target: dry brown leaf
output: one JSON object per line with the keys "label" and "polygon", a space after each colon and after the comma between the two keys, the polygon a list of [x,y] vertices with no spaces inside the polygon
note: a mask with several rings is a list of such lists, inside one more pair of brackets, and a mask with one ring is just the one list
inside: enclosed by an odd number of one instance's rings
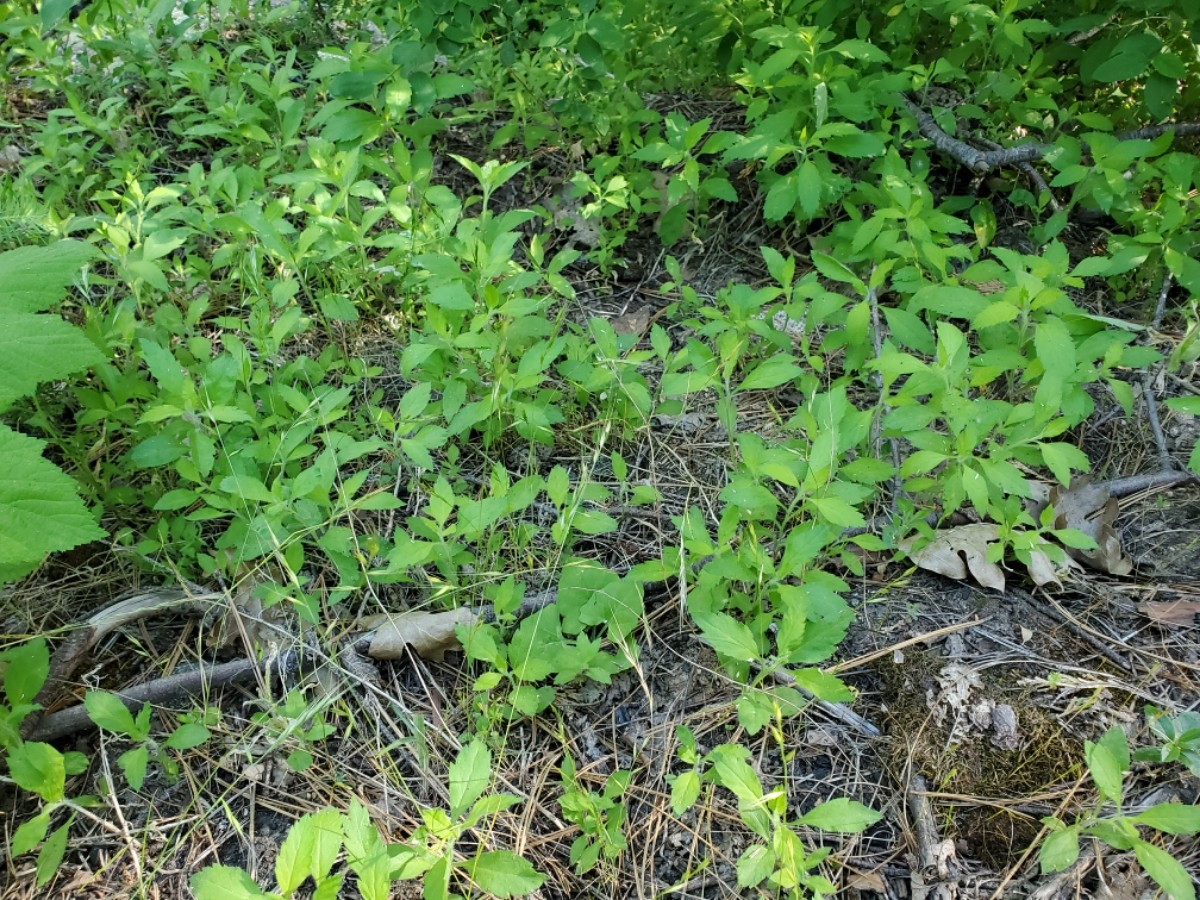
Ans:
{"label": "dry brown leaf", "polygon": [[1085,475],[1074,479],[1069,489],[1056,484],[1050,491],[1049,500],[1055,511],[1054,527],[1077,529],[1093,539],[1098,546],[1096,550],[1067,549],[1067,553],[1073,558],[1096,570],[1116,575],[1127,575],[1133,570],[1132,560],[1123,553],[1114,525],[1120,506],[1104,486],[1093,484]]}
{"label": "dry brown leaf", "polygon": [[610,323],[616,335],[635,335],[640,336],[644,334],[649,324],[651,309],[649,305],[644,305],[638,309],[610,319]]}
{"label": "dry brown leaf", "polygon": [[440,662],[445,651],[460,647],[455,628],[459,625],[474,625],[478,620],[478,614],[465,606],[455,610],[435,613],[416,611],[385,616],[371,639],[368,655],[375,659],[397,659],[403,656],[405,647],[409,647],[421,657]]}
{"label": "dry brown leaf", "polygon": [[1057,567],[1045,553],[1039,550],[1031,550],[1028,570],[1033,581],[1039,586],[1053,584],[1061,589],[1062,585],[1058,577]]}
{"label": "dry brown leaf", "polygon": [[1200,601],[1149,601],[1140,603],[1136,606],[1140,612],[1155,621],[1164,624],[1188,626],[1194,626],[1200,619]]}
{"label": "dry brown leaf", "polygon": [[937,531],[934,541],[917,550],[911,550],[916,537],[901,542],[900,547],[917,566],[957,580],[965,580],[969,572],[981,586],[1003,591],[1005,586],[1005,577],[1003,571],[998,565],[987,560],[987,549],[989,544],[995,542],[999,536],[999,527],[990,523],[978,523]]}

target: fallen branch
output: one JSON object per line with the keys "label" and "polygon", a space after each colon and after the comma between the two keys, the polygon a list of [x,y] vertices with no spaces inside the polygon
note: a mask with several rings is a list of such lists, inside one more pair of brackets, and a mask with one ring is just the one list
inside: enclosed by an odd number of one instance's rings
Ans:
{"label": "fallen branch", "polygon": [[[1034,141],[1008,148],[985,150],[978,149],[950,135],[939,126],[931,114],[921,108],[909,95],[903,94],[902,98],[907,108],[916,120],[920,134],[927,139],[938,149],[978,175],[982,175],[1005,166],[1025,166],[1044,157],[1054,149],[1054,145]],[[1154,139],[1168,132],[1174,132],[1176,136],[1187,136],[1200,134],[1200,123],[1167,123],[1147,127],[1114,136],[1117,141]]]}

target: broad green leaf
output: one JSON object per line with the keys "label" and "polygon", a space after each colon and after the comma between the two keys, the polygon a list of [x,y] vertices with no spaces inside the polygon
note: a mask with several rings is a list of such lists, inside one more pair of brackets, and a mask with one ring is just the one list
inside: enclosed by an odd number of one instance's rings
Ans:
{"label": "broad green leaf", "polygon": [[49,653],[45,639],[39,636],[16,647],[11,648],[0,655],[0,662],[8,662],[7,667],[3,669],[3,678],[4,690],[10,709],[32,702],[45,683],[49,670]]}
{"label": "broad green leaf", "polygon": [[119,756],[117,761],[129,784],[136,791],[141,790],[146,777],[149,761],[149,752],[146,746],[137,746],[125,752]]}
{"label": "broad green leaf", "polygon": [[545,876],[537,872],[529,862],[509,851],[488,851],[480,854],[466,865],[468,875],[483,891],[502,899],[526,895],[538,889],[545,880]]}
{"label": "broad green leaf", "polygon": [[134,736],[137,728],[133,715],[121,699],[110,692],[88,691],[84,699],[89,718],[101,729],[128,736]]}
{"label": "broad green leaf", "polygon": [[743,804],[757,804],[764,797],[761,783],[755,772],[744,760],[748,753],[745,747],[737,744],[723,744],[713,749],[708,756],[708,760],[712,764],[721,785],[732,792]]}
{"label": "broad green leaf", "polygon": [[491,776],[491,754],[487,747],[479,740],[472,740],[464,746],[449,769],[450,815],[456,819],[466,812],[487,787]]}
{"label": "broad green leaf", "polygon": [[805,669],[795,670],[789,670],[797,685],[810,693],[816,698],[827,702],[848,703],[855,699],[855,695],[841,679],[834,675],[826,673],[815,667],[810,667]]}
{"label": "broad green leaf", "polygon": [[768,877],[775,870],[777,859],[769,848],[761,844],[754,844],[746,849],[739,858],[737,864],[737,880],[740,887],[745,888],[755,887]]}
{"label": "broad green leaf", "polygon": [[802,823],[826,831],[841,833],[858,833],[882,819],[882,814],[856,801],[846,798],[838,798],[819,805],[798,820]]}
{"label": "broad green leaf", "polygon": [[1042,872],[1047,873],[1062,871],[1074,863],[1080,852],[1078,829],[1072,827],[1052,830],[1043,842],[1039,852],[1039,859]]}
{"label": "broad green leaf", "polygon": [[684,812],[692,807],[700,795],[701,785],[700,777],[696,771],[690,770],[674,775],[671,785],[671,795],[672,811],[675,816],[681,816]]}
{"label": "broad green leaf", "polygon": [[336,809],[327,808],[303,816],[293,824],[276,858],[275,873],[281,890],[286,894],[292,892],[310,875],[317,883],[328,875],[342,847],[342,818]]}
{"label": "broad green leaf", "polygon": [[0,411],[8,408],[16,399],[31,394],[39,383],[62,378],[89,366],[101,363],[104,359],[97,348],[80,330],[56,316],[7,311],[0,308]]}
{"label": "broad green leaf", "polygon": [[50,811],[44,809],[40,814],[25,822],[16,829],[12,839],[11,852],[14,857],[19,856],[33,849],[45,838],[50,822]]}
{"label": "broad green leaf", "polygon": [[9,775],[22,789],[38,795],[48,803],[55,803],[63,799],[65,783],[65,766],[63,755],[55,748],[48,744],[40,742],[25,742],[9,750],[8,758]]}
{"label": "broad green leaf", "polygon": [[190,749],[204,744],[211,736],[209,729],[199,723],[184,723],[176,728],[168,738],[164,745],[172,749],[181,750]]}
{"label": "broad green leaf", "polygon": [[261,890],[248,873],[241,869],[229,866],[215,865],[202,870],[192,875],[189,881],[190,888],[198,900],[277,900],[277,896]]}
{"label": "broad green leaf", "polygon": [[768,389],[777,387],[788,382],[805,373],[805,369],[796,363],[793,357],[789,354],[780,354],[763,361],[751,371],[738,387],[739,391]]}
{"label": "broad green leaf", "polygon": [[1145,73],[1152,59],[1158,54],[1162,47],[1162,42],[1158,37],[1147,31],[1135,31],[1121,39],[1113,50],[1108,52],[1105,59],[1090,72],[1090,80],[1111,83],[1129,80]]}
{"label": "broad green leaf", "polygon": [[1145,810],[1132,820],[1169,834],[1193,834],[1200,833],[1200,806],[1177,803],[1162,803]]}
{"label": "broad green leaf", "polygon": [[1072,470],[1083,471],[1090,471],[1090,461],[1080,449],[1072,445],[1059,442],[1046,442],[1039,445],[1045,464],[1064,487],[1070,487]]}
{"label": "broad green leaf", "polygon": [[1200,396],[1187,396],[1167,399],[1166,404],[1171,409],[1193,415],[1200,415]]}
{"label": "broad green leaf", "polygon": [[1155,845],[1138,839],[1133,846],[1137,860],[1143,868],[1173,900],[1195,900],[1196,895],[1194,882],[1190,874],[1179,861],[1166,851]]}
{"label": "broad green leaf", "polygon": [[1076,366],[1076,348],[1070,333],[1060,319],[1052,317],[1041,322],[1036,326],[1034,338],[1037,357],[1049,375],[1056,375],[1063,378],[1068,377],[1074,373]]}
{"label": "broad green leaf", "polygon": [[1119,726],[1112,726],[1097,743],[1085,742],[1085,756],[1088,767],[1097,788],[1104,797],[1118,803],[1122,796],[1122,784],[1123,776],[1129,765],[1128,747],[1124,733]]}
{"label": "broad green leaf", "polygon": [[703,638],[719,653],[739,661],[748,661],[759,657],[757,644],[748,627],[724,613],[709,613],[693,612],[692,616],[702,633]]}
{"label": "broad green leaf", "polygon": [[829,255],[818,251],[812,251],[811,256],[812,262],[820,274],[831,280],[853,285],[861,293],[866,293],[866,286],[856,274],[843,263]]}
{"label": "broad green leaf", "polygon": [[[47,308],[62,298],[66,287],[78,276],[83,266],[96,256],[96,250],[88,244],[75,241],[62,241],[45,247],[23,247],[0,254],[0,312],[37,312]],[[71,0],[50,1],[42,4],[43,14],[48,6],[71,6]]]}

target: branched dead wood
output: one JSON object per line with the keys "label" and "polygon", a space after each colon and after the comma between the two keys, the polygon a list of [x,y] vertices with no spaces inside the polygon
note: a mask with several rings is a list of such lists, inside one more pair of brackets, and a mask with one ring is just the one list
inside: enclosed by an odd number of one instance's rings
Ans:
{"label": "branched dead wood", "polygon": [[[1053,145],[1033,141],[1008,148],[981,150],[950,135],[938,125],[933,116],[917,104],[910,95],[904,94],[902,98],[906,107],[916,120],[920,134],[927,139],[938,149],[978,175],[982,175],[1004,166],[1026,166],[1035,161],[1043,158],[1054,149]],[[1172,131],[1178,136],[1200,135],[1200,123],[1164,123],[1116,135],[1118,141],[1153,139]]]}

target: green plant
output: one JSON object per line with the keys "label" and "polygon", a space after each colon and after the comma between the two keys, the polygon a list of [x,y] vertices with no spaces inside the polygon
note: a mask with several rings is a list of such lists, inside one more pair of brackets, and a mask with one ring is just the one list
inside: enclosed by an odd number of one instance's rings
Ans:
{"label": "green plant", "polygon": [[606,780],[603,791],[599,793],[582,786],[578,778],[573,757],[566,753],[562,765],[563,795],[558,799],[564,818],[578,827],[581,834],[571,844],[570,859],[577,874],[583,874],[595,868],[602,855],[606,862],[613,862],[628,848],[624,830],[627,808],[620,799],[628,788],[633,773],[626,771],[618,771],[610,774]]}
{"label": "green plant", "polygon": [[1136,760],[1161,763],[1172,762],[1181,762],[1195,775],[1200,776],[1200,713],[1188,711],[1172,716],[1149,704],[1145,710],[1148,724],[1152,732],[1161,743],[1158,747],[1139,748],[1133,755]]}
{"label": "green plant", "polygon": [[[84,772],[88,765],[87,758],[77,751],[61,752],[48,743],[22,740],[20,729],[24,719],[41,707],[33,702],[49,675],[49,652],[45,641],[40,637],[0,652],[0,675],[3,679],[4,702],[0,704],[0,748],[8,770],[7,781],[39,798],[41,810],[14,830],[10,851],[15,858],[40,846],[36,863],[36,879],[39,886],[45,885],[57,872],[66,850],[69,832],[78,814],[90,815],[86,808],[95,804],[94,798],[66,796],[66,778]],[[66,820],[50,831],[54,819],[66,811]]]}
{"label": "green plant", "polygon": [[744,888],[760,886],[764,881],[783,896],[792,898],[819,897],[836,891],[836,886],[817,870],[832,848],[824,847],[809,851],[801,834],[804,827],[837,833],[858,833],[881,819],[881,814],[846,797],[823,802],[796,819],[788,816],[788,791],[781,789],[765,792],[757,775],[746,761],[750,751],[738,744],[724,744],[713,749],[705,759],[709,778],[735,795],[741,819],[760,840],[744,850],[737,863],[738,884]]}
{"label": "green plant", "polygon": [[449,811],[431,807],[421,811],[423,823],[406,842],[387,844],[364,808],[356,799],[345,814],[329,808],[303,816],[293,825],[280,850],[275,869],[278,893],[264,893],[245,871],[227,866],[211,866],[192,876],[191,887],[199,900],[221,900],[228,897],[261,898],[291,897],[310,876],[318,896],[335,896],[342,887],[344,875],[331,871],[344,850],[347,869],[356,876],[358,894],[366,900],[387,900],[394,882],[422,878],[424,898],[447,900],[460,895],[451,892],[457,880],[500,898],[525,895],[537,889],[545,879],[525,861],[509,851],[478,850],[465,861],[456,860],[455,844],[465,833],[518,802],[518,797],[505,794],[484,794],[491,779],[491,753],[480,741],[466,743],[449,769]]}
{"label": "green plant", "polygon": [[184,751],[201,745],[209,740],[211,733],[207,727],[197,722],[184,722],[177,726],[161,743],[151,737],[151,707],[147,702],[135,716],[118,696],[106,692],[90,691],[85,696],[85,703],[89,718],[101,729],[124,736],[134,742],[136,746],[122,753],[117,762],[133,790],[140,790],[145,780],[149,763],[153,761],[161,765],[169,782],[178,778],[178,765],[164,750]]}
{"label": "green plant", "polygon": [[[8,412],[16,401],[34,391],[39,383],[63,378],[102,359],[95,347],[79,330],[55,316],[41,313],[61,296],[63,286],[72,282],[94,254],[90,247],[76,242],[62,242],[46,247],[29,247],[0,254],[0,395],[0,412]],[[105,536],[78,495],[76,482],[42,455],[44,443],[0,423],[0,455],[5,461],[5,473],[0,485],[0,582],[13,580],[35,569],[49,552],[65,550]]]}
{"label": "green plant", "polygon": [[1043,872],[1059,871],[1071,865],[1079,855],[1081,836],[1095,837],[1118,851],[1133,851],[1141,866],[1169,896],[1177,900],[1192,900],[1196,895],[1191,877],[1180,862],[1164,849],[1142,837],[1139,826],[1167,834],[1190,835],[1200,833],[1200,806],[1166,802],[1154,805],[1134,815],[1123,812],[1124,780],[1130,765],[1130,752],[1125,732],[1118,726],[1113,726],[1096,742],[1085,742],[1086,765],[1098,792],[1096,807],[1068,824],[1055,815],[1042,820],[1050,831],[1038,851]]}
{"label": "green plant", "polygon": [[269,709],[255,714],[251,719],[269,734],[276,745],[286,745],[297,741],[300,746],[291,749],[285,759],[292,771],[303,771],[313,765],[313,756],[308,747],[323,740],[335,731],[335,726],[326,719],[327,713],[319,708],[314,708],[299,689],[289,691],[283,702],[270,705]]}

